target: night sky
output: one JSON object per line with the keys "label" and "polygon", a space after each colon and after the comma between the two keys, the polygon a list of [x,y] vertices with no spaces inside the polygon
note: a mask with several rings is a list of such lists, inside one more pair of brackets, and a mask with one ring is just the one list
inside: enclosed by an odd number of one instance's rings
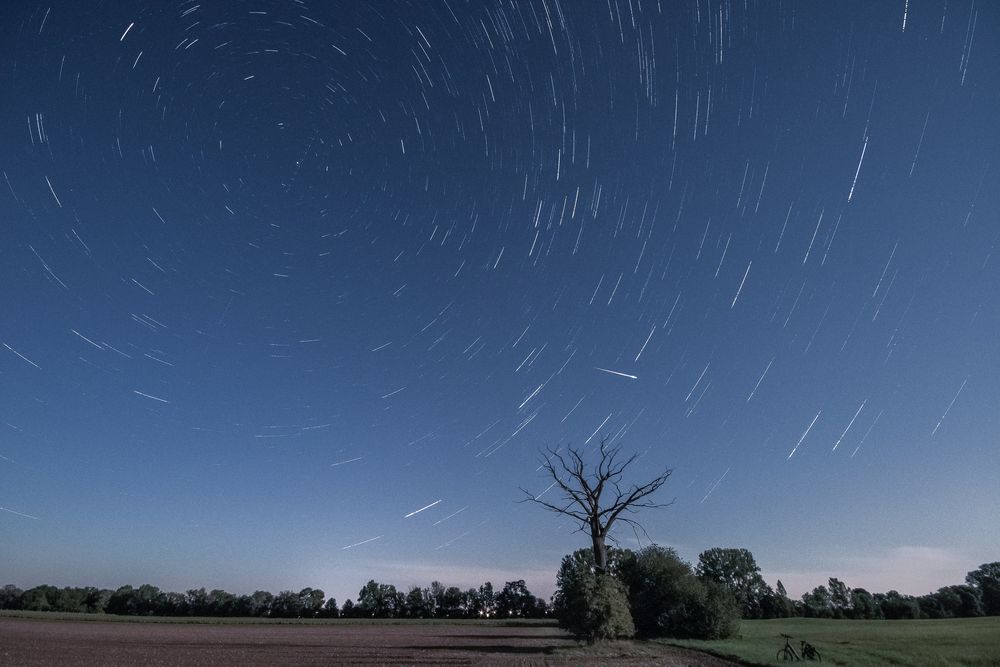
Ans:
{"label": "night sky", "polygon": [[[240,592],[315,586],[344,600],[371,578],[404,587],[438,580],[464,586],[524,578],[535,594],[550,595],[561,556],[589,544],[570,522],[518,500],[551,484],[539,469],[539,449],[570,444],[593,452],[601,437],[640,454],[634,479],[675,470],[658,499],[674,505],[640,515],[651,539],[691,558],[716,545],[750,548],[771,584],[780,576],[794,595],[837,575],[850,585],[918,594],[949,584],[1000,553],[1000,252],[1000,5],[962,0],[758,2],[724,0],[116,1],[42,4],[10,0],[0,16],[0,583],[115,586],[148,582],[173,591],[202,586]],[[635,548],[636,536],[623,526],[621,545]]]}

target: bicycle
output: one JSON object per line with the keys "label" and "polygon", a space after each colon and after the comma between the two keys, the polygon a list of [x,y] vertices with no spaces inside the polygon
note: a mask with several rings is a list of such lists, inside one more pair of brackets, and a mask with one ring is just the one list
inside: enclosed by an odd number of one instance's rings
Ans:
{"label": "bicycle", "polygon": [[817,649],[809,643],[805,641],[800,641],[800,649],[803,660],[823,661]]}
{"label": "bicycle", "polygon": [[800,661],[800,657],[792,646],[789,640],[793,638],[786,634],[780,634],[781,637],[785,638],[785,646],[777,652],[776,660],[781,661]]}

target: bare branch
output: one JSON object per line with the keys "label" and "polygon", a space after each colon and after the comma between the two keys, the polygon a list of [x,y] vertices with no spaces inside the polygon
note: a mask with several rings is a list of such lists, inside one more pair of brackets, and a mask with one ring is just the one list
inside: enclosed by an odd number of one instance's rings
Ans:
{"label": "bare branch", "polygon": [[655,503],[650,500],[642,500],[654,493],[667,482],[673,471],[668,468],[666,471],[651,481],[641,486],[633,486],[630,493],[616,504],[601,513],[607,515],[606,526],[610,528],[611,524],[626,510],[633,512],[639,508],[654,508],[665,507],[673,503]]}
{"label": "bare branch", "polygon": [[636,541],[640,542],[638,533],[640,530],[644,536],[651,542],[653,541],[643,526],[637,522],[631,519],[626,518],[622,518],[621,522],[631,526],[636,536]]}
{"label": "bare branch", "polygon": [[[582,498],[577,491],[568,484],[563,481],[562,474],[556,470],[549,457],[543,463],[543,467],[568,498],[578,504],[582,510],[587,511],[591,509],[589,503]],[[577,473],[572,469],[558,452],[558,450],[552,450],[547,450],[552,454],[552,458],[558,460],[564,472],[568,473],[570,477],[576,479]]]}
{"label": "bare branch", "polygon": [[[600,442],[599,451],[600,459],[589,471],[581,451],[571,446],[566,447],[564,456],[561,449],[545,448],[549,456],[544,456],[541,466],[552,480],[562,494],[562,499],[557,502],[544,501],[522,488],[525,497],[521,502],[533,502],[554,513],[565,515],[578,522],[581,530],[590,534],[594,548],[595,565],[602,570],[606,568],[607,555],[605,539],[616,540],[608,533],[617,520],[631,527],[638,541],[640,531],[649,538],[644,528],[634,519],[623,514],[633,514],[642,509],[666,507],[673,503],[655,502],[652,497],[668,480],[672,473],[669,468],[645,484],[632,484],[626,491],[621,484],[625,471],[640,457],[636,452],[622,460],[620,445],[610,446],[606,435]],[[611,488],[614,494],[613,500],[601,502]]]}
{"label": "bare branch", "polygon": [[566,515],[578,521],[585,526],[589,522],[589,517],[583,513],[569,509],[572,505],[571,504],[563,507],[541,500],[537,497],[532,495],[526,489],[521,489],[527,496],[518,502],[533,502],[555,513]]}

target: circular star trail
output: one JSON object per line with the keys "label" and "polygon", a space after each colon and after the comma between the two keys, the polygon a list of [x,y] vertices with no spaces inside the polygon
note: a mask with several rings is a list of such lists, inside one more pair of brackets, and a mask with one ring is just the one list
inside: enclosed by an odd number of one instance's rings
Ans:
{"label": "circular star trail", "polygon": [[126,0],[92,6],[14,2],[2,22],[0,160],[0,499],[5,561],[21,584],[116,585],[139,578],[168,587],[268,588],[320,586],[344,599],[370,577],[404,585],[439,580],[462,585],[525,578],[536,592],[550,592],[559,557],[583,545],[571,525],[518,500],[521,486],[541,494],[540,448],[610,442],[641,454],[634,475],[674,468],[662,500],[673,506],[641,517],[650,537],[691,557],[712,546],[746,546],[770,575],[807,586],[835,571],[854,584],[919,592],[948,583],[997,550],[990,509],[997,504],[998,302],[998,10],[990,4],[951,1],[863,3],[608,0],[150,2]]}

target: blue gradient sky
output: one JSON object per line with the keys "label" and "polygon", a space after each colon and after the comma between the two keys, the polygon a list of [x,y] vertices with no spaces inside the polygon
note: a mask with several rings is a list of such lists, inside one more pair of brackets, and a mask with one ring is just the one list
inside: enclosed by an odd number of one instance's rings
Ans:
{"label": "blue gradient sky", "polygon": [[998,553],[1000,352],[999,173],[1000,9],[963,1],[756,3],[520,0],[509,2],[122,2],[95,5],[8,2],[2,11],[0,161],[0,580],[18,584],[203,586],[241,592],[313,586],[344,600],[371,578],[401,585],[526,579],[533,592],[549,595],[561,555],[587,544],[570,523],[518,501],[519,485],[539,492],[549,484],[537,469],[539,447],[572,444],[592,449],[601,434],[641,456],[637,477],[675,469],[661,498],[674,506],[642,517],[651,538],[691,558],[714,545],[751,548],[772,585],[779,576],[796,595],[834,576],[870,589],[921,593],[954,582]]}

